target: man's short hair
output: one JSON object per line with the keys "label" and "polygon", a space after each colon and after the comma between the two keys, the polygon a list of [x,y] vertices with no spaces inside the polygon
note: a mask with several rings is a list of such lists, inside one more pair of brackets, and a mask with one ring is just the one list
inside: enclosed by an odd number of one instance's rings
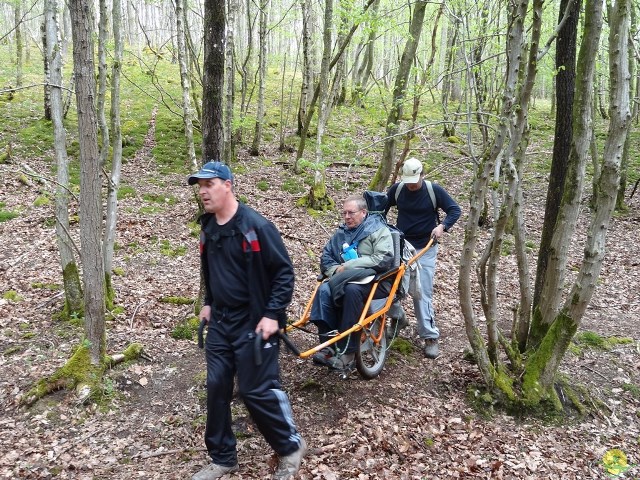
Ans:
{"label": "man's short hair", "polygon": [[361,195],[353,195],[348,197],[344,200],[343,204],[350,202],[356,203],[358,209],[363,210],[367,210],[367,204],[365,198]]}

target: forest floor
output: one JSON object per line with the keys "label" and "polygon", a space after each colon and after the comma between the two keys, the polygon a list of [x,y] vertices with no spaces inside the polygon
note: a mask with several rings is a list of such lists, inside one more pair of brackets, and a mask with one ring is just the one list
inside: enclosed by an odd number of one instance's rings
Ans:
{"label": "forest floor", "polygon": [[[121,200],[115,266],[125,272],[114,278],[117,305],[125,309],[108,322],[108,351],[116,354],[132,342],[141,342],[148,358],[110,370],[104,396],[99,402],[80,406],[69,392],[54,393],[27,410],[16,403],[35,382],[63,365],[81,336],[83,329],[54,319],[62,306],[62,291],[48,287],[62,283],[53,224],[53,206],[36,206],[36,198],[53,188],[30,177],[28,186],[18,179],[26,163],[36,172],[52,171],[44,159],[25,159],[0,166],[0,199],[5,210],[20,211],[20,216],[0,224],[0,292],[15,291],[18,298],[0,300],[0,478],[121,479],[186,479],[208,462],[203,446],[204,414],[204,357],[194,341],[176,340],[170,335],[174,327],[191,315],[192,307],[162,302],[162,296],[196,297],[198,290],[198,240],[188,226],[197,209],[184,175],[162,173],[144,148],[137,157],[123,166],[122,183],[134,188],[136,193]],[[468,345],[457,297],[458,266],[465,215],[441,244],[435,290],[435,302],[441,334],[441,356],[435,362],[422,356],[414,322],[400,334],[416,348],[403,354],[393,349],[380,377],[366,382],[355,373],[345,380],[281,349],[282,383],[290,398],[296,422],[310,449],[299,473],[299,479],[439,479],[460,478],[587,479],[612,477],[601,464],[604,453],[611,449],[623,450],[631,467],[618,478],[640,478],[640,205],[636,196],[627,214],[617,215],[608,236],[607,255],[597,289],[581,328],[606,337],[631,337],[634,341],[605,349],[585,347],[567,355],[559,371],[574,384],[582,386],[605,403],[588,416],[547,419],[512,416],[492,407],[474,408],[468,394],[481,381],[476,367],[463,354]],[[294,203],[302,196],[282,190],[283,179],[291,176],[287,164],[268,161],[270,153],[261,158],[241,158],[236,178],[237,194],[275,223],[282,233],[296,268],[296,287],[289,315],[299,316],[315,281],[320,250],[339,220],[336,211],[314,218]],[[236,398],[233,411],[238,437],[240,472],[228,478],[268,478],[276,460]],[[357,175],[347,166],[334,165],[327,170],[330,193],[338,202],[350,193],[362,191],[373,172],[360,166]],[[503,303],[502,318],[508,324],[518,288],[512,256],[504,256],[498,292]],[[532,185],[527,194],[527,228],[535,242],[539,237],[545,191]],[[572,251],[571,268],[578,266],[589,211],[585,206]],[[453,175],[442,183],[455,198],[466,199],[468,178]],[[303,343],[302,332],[291,336]]]}

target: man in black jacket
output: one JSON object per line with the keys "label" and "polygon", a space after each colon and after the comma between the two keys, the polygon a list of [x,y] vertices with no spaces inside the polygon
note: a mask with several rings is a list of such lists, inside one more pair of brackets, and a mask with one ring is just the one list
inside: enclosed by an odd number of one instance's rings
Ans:
{"label": "man in black jacket", "polygon": [[[205,432],[205,443],[212,463],[193,476],[193,480],[214,480],[238,469],[236,441],[231,424],[231,403],[235,374],[238,380],[238,391],[259,430],[281,459],[272,479],[290,479],[297,473],[307,446],[294,425],[289,401],[280,384],[278,358],[278,330],[286,326],[286,309],[292,298],[294,279],[293,267],[280,235],[275,226],[254,210],[238,202],[233,191],[233,176],[229,167],[221,162],[207,162],[200,171],[187,178],[190,185],[198,184],[200,197],[206,213],[200,219],[201,227],[200,246],[202,271],[206,289],[204,304],[199,316],[209,324],[206,341],[207,381],[207,420]],[[256,362],[254,347],[256,335],[262,336],[261,362]]]}

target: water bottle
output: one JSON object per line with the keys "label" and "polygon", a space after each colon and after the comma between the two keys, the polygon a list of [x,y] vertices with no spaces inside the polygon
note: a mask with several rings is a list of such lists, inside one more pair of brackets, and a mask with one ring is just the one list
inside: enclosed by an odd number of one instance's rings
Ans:
{"label": "water bottle", "polygon": [[354,246],[349,244],[345,242],[342,247],[343,253],[342,252],[342,257],[345,262],[354,259],[358,258],[358,255],[356,250]]}

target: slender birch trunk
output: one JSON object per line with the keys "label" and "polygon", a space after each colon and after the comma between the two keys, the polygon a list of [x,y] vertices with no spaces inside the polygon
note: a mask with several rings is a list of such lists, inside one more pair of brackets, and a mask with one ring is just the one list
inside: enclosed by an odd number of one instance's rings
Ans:
{"label": "slender birch trunk", "polygon": [[267,69],[267,10],[269,6],[269,0],[262,0],[259,5],[260,10],[259,15],[259,30],[258,39],[259,43],[258,66],[258,90],[257,109],[253,141],[250,151],[251,155],[258,155],[262,139],[262,135],[264,123],[265,105],[265,96]]}
{"label": "slender birch trunk", "polygon": [[231,164],[235,156],[235,144],[233,136],[234,102],[235,104],[235,80],[234,76],[235,56],[235,39],[236,17],[238,6],[238,0],[228,0],[227,19],[227,33],[225,55],[225,92],[226,97],[225,106],[223,130],[224,144],[224,159],[226,163]]}
{"label": "slender birch trunk", "polygon": [[101,139],[100,156],[100,165],[105,167],[109,151],[109,130],[106,118],[106,101],[107,79],[107,64],[106,55],[108,36],[108,14],[106,0],[99,0],[98,47],[98,95],[97,104],[98,126]]}
{"label": "slender birch trunk", "polygon": [[178,58],[182,91],[182,99],[183,121],[185,132],[185,140],[189,164],[193,170],[197,170],[198,163],[196,157],[193,133],[193,110],[191,107],[191,99],[190,94],[191,86],[189,73],[187,65],[187,55],[185,43],[184,16],[184,9],[183,0],[175,0],[175,13],[176,27]]}
{"label": "slender birch trunk", "polygon": [[49,78],[50,84],[51,114],[54,137],[54,148],[56,160],[56,179],[57,183],[55,201],[56,223],[56,238],[60,257],[63,279],[65,298],[65,314],[82,316],[84,311],[82,287],[77,264],[73,248],[73,241],[70,235],[69,208],[69,168],[66,147],[66,132],[63,124],[62,83],[62,63],[57,16],[57,7],[56,0],[45,0],[45,20],[46,56],[50,74]]}
{"label": "slender birch trunk", "polygon": [[103,258],[105,271],[106,291],[107,295],[106,302],[109,309],[113,308],[114,289],[112,285],[113,269],[113,259],[117,222],[117,197],[120,181],[122,161],[122,142],[120,104],[120,88],[123,48],[122,7],[121,0],[113,0],[112,15],[114,42],[114,54],[111,77],[111,109],[110,113],[111,131],[111,146],[112,152],[111,171],[108,186],[105,228],[103,246]]}
{"label": "slender birch trunk", "polygon": [[21,87],[23,83],[23,70],[24,50],[24,46],[22,26],[21,2],[17,0],[14,4],[15,35],[16,49],[16,87]]}

